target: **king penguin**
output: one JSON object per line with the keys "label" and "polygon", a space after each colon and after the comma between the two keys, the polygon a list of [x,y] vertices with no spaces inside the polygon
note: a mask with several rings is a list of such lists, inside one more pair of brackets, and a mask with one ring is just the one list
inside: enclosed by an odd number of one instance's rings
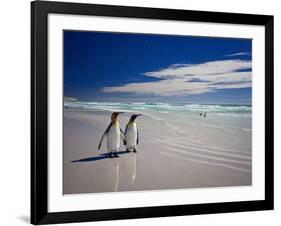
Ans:
{"label": "king penguin", "polygon": [[113,112],[111,116],[111,121],[109,125],[102,136],[100,141],[99,143],[98,150],[99,150],[106,135],[107,137],[107,148],[109,153],[109,157],[111,158],[115,157],[119,157],[117,153],[118,150],[120,146],[120,139],[121,137],[125,145],[126,142],[124,133],[120,127],[119,123],[117,118],[119,114],[124,113],[122,112]]}
{"label": "king penguin", "polygon": [[129,152],[132,150],[135,152],[137,152],[136,147],[139,141],[139,137],[138,130],[135,120],[137,117],[141,115],[142,114],[133,114],[130,119],[126,127],[125,131],[126,147],[126,151]]}

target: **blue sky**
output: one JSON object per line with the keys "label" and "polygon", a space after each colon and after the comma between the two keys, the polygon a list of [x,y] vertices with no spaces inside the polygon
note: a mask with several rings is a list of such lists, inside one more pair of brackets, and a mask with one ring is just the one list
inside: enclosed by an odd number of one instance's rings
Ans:
{"label": "blue sky", "polygon": [[94,32],[64,31],[64,96],[76,98],[83,101],[166,102],[209,103],[251,104],[252,58],[251,54],[252,50],[251,39],[237,39],[183,36],[134,34],[122,33]]}

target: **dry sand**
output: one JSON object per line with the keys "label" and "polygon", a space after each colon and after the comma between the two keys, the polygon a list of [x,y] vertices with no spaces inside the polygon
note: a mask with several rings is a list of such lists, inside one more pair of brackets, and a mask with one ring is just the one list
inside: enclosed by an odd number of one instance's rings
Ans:
{"label": "dry sand", "polygon": [[[122,144],[119,151],[120,158],[109,158],[106,154],[106,142],[98,152],[97,147],[101,136],[109,123],[111,113],[106,111],[89,111],[65,109],[64,118],[64,144],[63,187],[64,194],[103,192],[172,189],[251,185],[252,181],[251,175],[251,132],[238,129],[225,129],[224,127],[209,125],[207,119],[203,119],[202,123],[189,121],[182,123],[175,120],[171,123],[146,115],[138,118],[137,123],[140,135],[140,140],[137,153],[125,153],[125,148]],[[119,117],[123,130],[129,117],[128,112]]]}

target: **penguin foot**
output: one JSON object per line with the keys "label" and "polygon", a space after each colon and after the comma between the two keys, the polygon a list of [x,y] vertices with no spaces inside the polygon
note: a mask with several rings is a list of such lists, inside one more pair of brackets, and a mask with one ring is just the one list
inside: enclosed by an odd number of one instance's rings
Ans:
{"label": "penguin foot", "polygon": [[128,149],[126,149],[126,152],[130,152],[130,150]]}
{"label": "penguin foot", "polygon": [[134,148],[133,152],[136,153],[137,153],[137,150]]}
{"label": "penguin foot", "polygon": [[119,155],[116,153],[114,153],[114,157],[119,158]]}

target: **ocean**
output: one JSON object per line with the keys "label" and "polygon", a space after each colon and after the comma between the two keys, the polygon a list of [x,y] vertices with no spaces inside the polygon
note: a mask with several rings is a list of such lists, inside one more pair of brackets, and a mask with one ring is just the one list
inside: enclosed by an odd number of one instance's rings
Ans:
{"label": "ocean", "polygon": [[133,112],[138,111],[155,111],[160,113],[183,112],[188,112],[186,113],[194,112],[196,113],[201,112],[205,112],[215,114],[241,114],[248,115],[252,113],[252,107],[249,105],[237,105],[215,104],[197,104],[175,103],[143,103],[139,102],[135,103],[123,102],[64,102],[65,106],[71,108],[77,108],[98,110],[119,111]]}
{"label": "ocean", "polygon": [[79,110],[85,110],[94,111],[98,110],[114,112],[112,111],[120,111],[130,113],[135,113],[147,115],[155,119],[164,120],[168,122],[175,121],[180,121],[184,122],[187,121],[195,123],[198,122],[202,123],[202,116],[200,116],[200,113],[204,114],[206,111],[206,117],[208,120],[208,125],[218,126],[218,125],[227,127],[240,128],[246,130],[251,130],[252,109],[252,105],[238,105],[216,104],[199,104],[177,103],[163,103],[119,102],[65,102],[64,104],[67,108]]}

